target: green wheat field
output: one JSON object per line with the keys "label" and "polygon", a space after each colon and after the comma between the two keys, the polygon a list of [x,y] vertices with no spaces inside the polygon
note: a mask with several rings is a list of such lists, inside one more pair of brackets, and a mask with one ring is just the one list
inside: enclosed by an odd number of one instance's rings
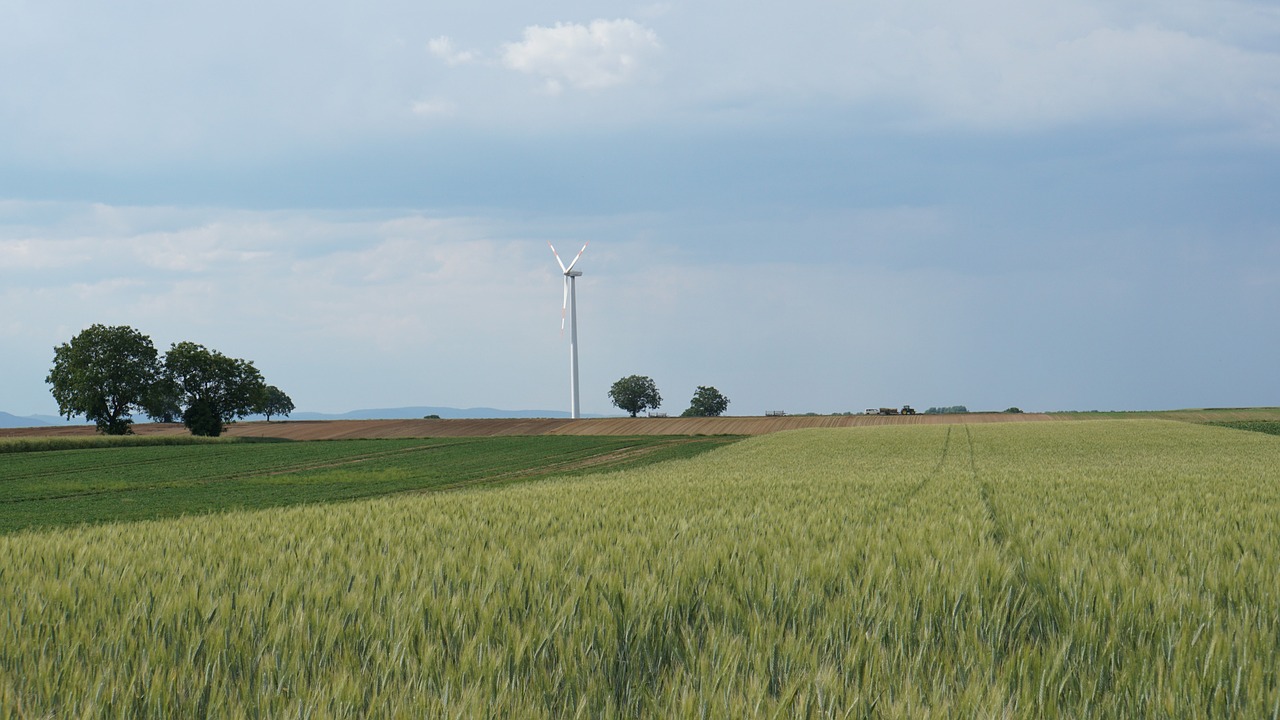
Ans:
{"label": "green wheat field", "polygon": [[[466,463],[489,462],[502,482],[458,486],[420,445],[371,445],[365,462],[341,465],[338,444],[300,443],[308,457],[281,459],[283,444],[240,445],[222,461],[189,454],[233,445],[48,450],[0,454],[1,496],[10,505],[51,485],[44,525],[0,535],[0,705],[4,718],[357,718],[640,718],[1276,717],[1280,708],[1280,437],[1247,429],[1136,419],[1030,423],[890,426],[798,431],[718,443],[672,459],[588,472],[590,463],[565,460],[566,475],[529,469],[562,453],[543,449],[520,461],[521,439],[507,439],[506,455],[474,445]],[[330,482],[341,490],[314,503],[221,512],[160,506],[160,519],[112,523],[55,509],[90,477],[118,500],[140,472],[151,485],[202,487],[225,475],[233,488]],[[141,463],[135,473],[64,475],[90,452]],[[343,500],[362,485],[381,487],[382,498]],[[148,456],[197,458],[180,465]],[[586,445],[568,453],[600,455]]]}

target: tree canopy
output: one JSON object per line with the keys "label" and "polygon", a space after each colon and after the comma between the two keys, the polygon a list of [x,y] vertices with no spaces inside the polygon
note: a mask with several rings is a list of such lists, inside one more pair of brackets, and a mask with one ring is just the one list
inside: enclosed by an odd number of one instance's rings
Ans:
{"label": "tree canopy", "polygon": [[252,413],[265,386],[261,375],[251,362],[226,356],[219,352],[191,342],[182,342],[173,345],[165,357],[165,373],[178,387],[184,407],[183,422],[194,435],[219,436],[226,422]]}
{"label": "tree canopy", "polygon": [[56,347],[53,367],[46,380],[62,414],[68,419],[80,414],[94,422],[101,433],[112,435],[131,434],[132,412],[143,409],[145,399],[159,372],[157,353],[149,337],[128,326],[109,326],[95,324],[73,337],[70,342]]}
{"label": "tree canopy", "polygon": [[105,434],[130,434],[133,412],[142,411],[157,422],[175,422],[179,417],[194,435],[219,436],[226,423],[254,412],[270,415],[287,415],[295,408],[289,397],[274,386],[268,386],[251,362],[230,357],[191,342],[174,343],[161,362],[150,338],[131,327],[93,325],[56,349],[53,367],[47,379],[62,414],[69,418],[83,414]]}
{"label": "tree canopy", "polygon": [[635,417],[641,412],[647,409],[656,409],[661,406],[662,399],[653,380],[646,376],[631,375],[623,378],[614,383],[608,393],[612,403],[619,408],[629,413],[631,417]]}
{"label": "tree canopy", "polygon": [[273,415],[281,415],[286,417],[296,408],[289,396],[274,385],[266,385],[261,390],[254,406],[254,411],[266,416],[268,423]]}
{"label": "tree canopy", "polygon": [[714,417],[722,415],[727,409],[730,400],[712,386],[698,386],[690,402],[690,407],[681,414],[685,417]]}
{"label": "tree canopy", "polygon": [[169,423],[178,422],[181,418],[183,410],[181,389],[173,380],[164,373],[162,364],[160,374],[149,389],[143,401],[143,406],[146,413],[154,422]]}

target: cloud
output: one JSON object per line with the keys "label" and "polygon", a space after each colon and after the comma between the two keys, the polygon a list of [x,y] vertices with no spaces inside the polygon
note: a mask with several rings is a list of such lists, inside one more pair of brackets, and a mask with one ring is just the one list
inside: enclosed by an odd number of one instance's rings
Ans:
{"label": "cloud", "polygon": [[1128,17],[1078,3],[1034,10],[992,0],[988,12],[934,13],[914,10],[910,17],[885,8],[854,25],[843,47],[826,35],[815,38],[808,86],[813,93],[830,93],[866,105],[901,102],[919,124],[1004,130],[1038,129],[1100,121],[1241,122],[1257,126],[1280,114],[1280,55],[1233,39],[1204,18],[1180,26],[1176,13],[1149,12],[1145,17]]}
{"label": "cloud", "polygon": [[456,49],[451,39],[446,36],[440,36],[428,41],[428,50],[435,56],[445,61],[448,65],[453,66],[471,63],[478,58],[478,53],[471,51],[461,51]]}
{"label": "cloud", "polygon": [[[9,217],[38,212],[52,219],[45,228],[0,228],[0,303],[9,317],[0,326],[0,343],[15,353],[0,388],[9,410],[34,411],[49,401],[42,383],[49,349],[94,322],[131,325],[150,335],[161,348],[181,339],[201,342],[232,355],[252,358],[299,402],[336,409],[397,403],[414,393],[421,404],[501,405],[500,391],[517,397],[531,375],[558,377],[560,285],[553,261],[543,243],[522,239],[518,228],[497,228],[486,221],[397,211],[344,213],[67,205],[10,211]],[[484,375],[495,396],[467,396],[461,382],[444,382],[460,364]],[[335,379],[358,374],[365,376],[345,399]],[[397,366],[413,367],[406,381],[384,382],[373,378],[400,374]],[[516,349],[542,345],[547,349],[523,355]],[[529,363],[548,365],[546,371],[530,372]]]}
{"label": "cloud", "polygon": [[[62,3],[22,3],[1,48],[0,161],[10,172],[7,193],[35,197],[23,168],[50,178],[87,169],[92,175],[177,167],[189,178],[230,164],[294,163],[299,156],[342,156],[384,143],[435,135],[438,125],[420,119],[461,118],[455,126],[507,132],[580,126],[628,132],[637,127],[722,126],[744,123],[843,123],[854,132],[874,123],[895,129],[1053,131],[1057,128],[1155,122],[1280,138],[1280,12],[1265,2],[1188,3],[1105,3],[1095,0],[1036,3],[988,0],[955,6],[939,0],[755,3],[747,11],[721,3],[677,3],[661,0],[594,10],[595,15],[550,15],[531,6],[375,2],[359,13],[339,4],[312,4],[305,13],[235,0],[216,9],[194,4],[155,14],[144,4],[84,5],[69,14]],[[527,92],[530,82],[554,92],[613,88],[606,104],[587,92],[573,104]],[[636,85],[662,69],[664,82]]]}
{"label": "cloud", "polygon": [[650,29],[630,19],[594,20],[589,24],[557,23],[554,27],[532,26],[525,28],[522,42],[504,44],[502,57],[505,66],[516,71],[544,78],[550,91],[557,92],[565,85],[581,89],[602,89],[624,84],[634,79],[646,59],[660,50],[661,46],[655,33]]}

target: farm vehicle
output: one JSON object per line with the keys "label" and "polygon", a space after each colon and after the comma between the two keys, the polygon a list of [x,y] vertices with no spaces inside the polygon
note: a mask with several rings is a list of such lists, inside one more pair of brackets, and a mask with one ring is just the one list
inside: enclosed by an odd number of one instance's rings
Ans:
{"label": "farm vehicle", "polygon": [[904,415],[915,415],[918,413],[909,405],[904,405],[900,410],[895,408],[888,408],[882,407],[878,409],[870,408],[866,409],[866,414],[871,415],[891,416]]}

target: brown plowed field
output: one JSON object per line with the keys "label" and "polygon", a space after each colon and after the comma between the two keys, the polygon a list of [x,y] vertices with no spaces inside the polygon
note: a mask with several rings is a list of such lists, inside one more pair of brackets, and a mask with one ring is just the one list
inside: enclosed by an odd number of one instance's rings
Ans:
{"label": "brown plowed field", "polygon": [[[1045,414],[975,413],[971,414],[896,416],[799,416],[777,417],[660,418],[523,419],[365,420],[242,422],[228,425],[226,435],[236,437],[263,437],[299,440],[436,437],[472,437],[516,435],[758,435],[787,430],[810,428],[830,428],[909,424],[941,424],[1043,421],[1053,419]],[[94,426],[28,428],[0,430],[0,437],[37,437],[93,435]],[[180,424],[140,424],[133,425],[136,435],[185,434],[187,430]]]}

